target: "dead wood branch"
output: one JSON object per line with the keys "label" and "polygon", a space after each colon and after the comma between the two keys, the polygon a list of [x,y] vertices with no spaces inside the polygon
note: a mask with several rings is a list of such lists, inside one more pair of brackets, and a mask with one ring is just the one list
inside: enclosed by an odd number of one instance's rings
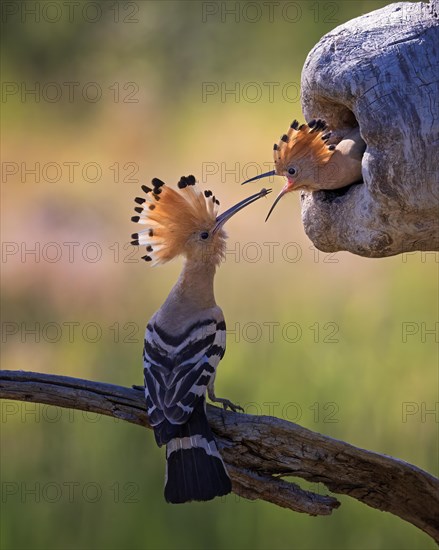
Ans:
{"label": "dead wood branch", "polygon": [[[311,431],[296,424],[272,417],[226,412],[216,407],[208,406],[208,416],[232,478],[234,493],[249,499],[262,499],[292,510],[313,515],[328,515],[341,504],[334,497],[305,491],[294,483],[280,479],[286,476],[300,477],[309,481],[323,483],[332,492],[350,496],[374,508],[394,514],[418,527],[439,542],[439,480],[426,472],[401,460],[361,449],[344,442]],[[138,390],[109,384],[61,376],[21,371],[0,371],[0,398],[40,403],[93,412],[115,417],[145,427],[149,427],[145,412],[143,393]]]}

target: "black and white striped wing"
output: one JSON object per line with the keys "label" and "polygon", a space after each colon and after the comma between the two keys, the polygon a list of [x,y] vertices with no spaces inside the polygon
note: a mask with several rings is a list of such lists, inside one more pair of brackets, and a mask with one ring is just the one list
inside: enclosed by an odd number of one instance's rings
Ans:
{"label": "black and white striped wing", "polygon": [[157,426],[166,421],[173,425],[181,425],[185,423],[192,413],[195,405],[200,397],[204,397],[208,383],[215,375],[215,371],[218,364],[225,352],[226,328],[224,320],[207,319],[193,324],[184,333],[177,336],[168,334],[154,322],[148,325],[145,336],[144,349],[144,366],[145,392],[148,416],[152,427]]}

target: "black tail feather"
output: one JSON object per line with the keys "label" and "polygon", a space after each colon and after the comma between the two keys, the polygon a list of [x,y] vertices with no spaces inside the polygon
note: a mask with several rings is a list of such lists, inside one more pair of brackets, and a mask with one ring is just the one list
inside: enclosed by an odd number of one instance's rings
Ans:
{"label": "black tail feather", "polygon": [[176,451],[171,454],[167,462],[168,474],[164,492],[166,501],[172,503],[182,503],[192,501],[207,501],[219,496],[228,494],[231,490],[231,482],[229,477],[222,462],[219,458],[206,454],[203,449],[195,447],[189,450]]}
{"label": "black tail feather", "polygon": [[207,501],[219,496],[225,495],[231,492],[231,482],[215,442],[214,437],[209,426],[204,408],[204,400],[200,400],[187,424],[180,427],[178,436],[170,441],[167,446],[167,472],[165,486],[165,500],[171,503],[182,503],[195,500],[200,501]]}

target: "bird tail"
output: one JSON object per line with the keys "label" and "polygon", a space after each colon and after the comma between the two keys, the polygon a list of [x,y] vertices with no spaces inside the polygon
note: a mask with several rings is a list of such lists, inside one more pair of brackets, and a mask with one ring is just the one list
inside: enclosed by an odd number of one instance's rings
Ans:
{"label": "bird tail", "polygon": [[179,429],[178,437],[174,438],[167,443],[167,457],[165,489],[164,493],[166,501],[172,503],[182,503],[190,501],[207,501],[219,496],[225,495],[231,492],[231,481],[215,442],[214,437],[208,423],[204,407],[204,400],[200,400],[193,412],[188,422]]}

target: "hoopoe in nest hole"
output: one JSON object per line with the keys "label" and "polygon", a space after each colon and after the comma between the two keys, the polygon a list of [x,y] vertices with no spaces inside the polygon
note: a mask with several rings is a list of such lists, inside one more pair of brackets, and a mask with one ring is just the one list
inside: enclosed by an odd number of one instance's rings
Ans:
{"label": "hoopoe in nest hole", "polygon": [[234,410],[239,408],[226,399],[216,398],[214,388],[216,368],[225,353],[226,327],[223,314],[215,301],[213,283],[216,269],[225,253],[226,235],[223,226],[235,213],[271,192],[265,188],[218,215],[219,202],[210,191],[202,191],[197,188],[194,175],[180,178],[177,189],[173,189],[156,178],[152,180],[153,188],[141,186],[146,196],[135,198],[137,215],[131,220],[145,226],[144,230],[132,235],[132,244],[146,246],[147,254],[142,258],[153,265],[166,262],[180,255],[185,256],[185,263],[178,280],[164,303],[148,322],[145,335],[143,355],[145,392],[147,412],[158,446],[166,445],[166,458],[165,499],[172,503],[182,503],[194,500],[205,501],[231,492],[231,482],[206,417],[206,390],[210,399]]}
{"label": "hoopoe in nest hole", "polygon": [[362,180],[361,162],[366,146],[360,134],[359,127],[353,128],[338,144],[328,143],[331,137],[331,133],[328,129],[325,120],[312,120],[306,124],[299,125],[297,120],[293,121],[287,133],[283,135],[278,143],[274,145],[274,155],[275,169],[247,180],[243,184],[270,176],[284,176],[287,181],[274,202],[266,218],[266,222],[276,205],[284,195],[292,191],[299,190],[313,191],[338,189]]}

